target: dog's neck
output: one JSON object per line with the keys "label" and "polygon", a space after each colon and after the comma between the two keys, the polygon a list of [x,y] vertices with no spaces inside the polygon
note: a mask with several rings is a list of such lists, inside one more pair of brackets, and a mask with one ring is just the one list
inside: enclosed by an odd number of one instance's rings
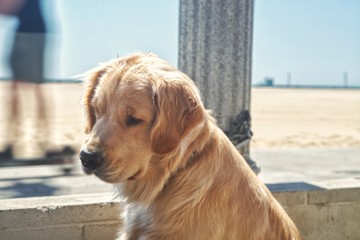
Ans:
{"label": "dog's neck", "polygon": [[178,147],[172,153],[164,155],[154,155],[151,160],[156,163],[151,166],[157,166],[154,168],[149,168],[147,174],[142,178],[137,180],[124,183],[122,191],[128,202],[135,202],[145,206],[147,206],[152,203],[165,186],[169,179],[184,169],[188,167],[196,161],[195,157],[197,152],[201,152],[204,147],[209,140],[210,136],[209,136],[211,125],[213,121],[210,115],[206,114],[205,119],[184,137]]}

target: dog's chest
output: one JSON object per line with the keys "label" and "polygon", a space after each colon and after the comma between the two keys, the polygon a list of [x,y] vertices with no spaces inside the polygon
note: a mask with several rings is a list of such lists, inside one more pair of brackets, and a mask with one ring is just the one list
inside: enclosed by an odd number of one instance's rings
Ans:
{"label": "dog's chest", "polygon": [[124,232],[126,232],[127,237],[123,239],[147,239],[146,234],[150,229],[152,225],[152,217],[150,211],[146,208],[140,205],[136,204],[130,204],[125,207],[124,216]]}

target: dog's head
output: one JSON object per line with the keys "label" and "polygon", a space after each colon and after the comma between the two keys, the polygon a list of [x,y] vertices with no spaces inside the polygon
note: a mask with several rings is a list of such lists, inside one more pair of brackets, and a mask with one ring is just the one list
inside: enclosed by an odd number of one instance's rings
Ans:
{"label": "dog's head", "polygon": [[80,155],[84,171],[89,174],[93,173],[104,181],[113,183],[139,179],[146,175],[149,169],[156,167],[157,162],[153,160],[155,156],[157,157],[169,154],[179,149],[181,141],[198,125],[204,120],[204,108],[200,98],[198,90],[187,76],[152,54],[144,54],[138,53],[122,58],[113,60],[87,72],[85,79],[85,89],[83,101],[85,112],[85,130],[88,135],[87,139],[84,143]]}

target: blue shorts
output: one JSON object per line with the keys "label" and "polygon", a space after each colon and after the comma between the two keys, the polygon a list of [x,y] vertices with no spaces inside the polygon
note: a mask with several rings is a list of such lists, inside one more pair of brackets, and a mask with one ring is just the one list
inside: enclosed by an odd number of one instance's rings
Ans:
{"label": "blue shorts", "polygon": [[44,82],[44,54],[45,50],[46,38],[45,34],[37,33],[17,33],[15,36],[12,48],[10,55],[10,68],[12,72],[14,80],[18,80],[27,82],[40,83]]}

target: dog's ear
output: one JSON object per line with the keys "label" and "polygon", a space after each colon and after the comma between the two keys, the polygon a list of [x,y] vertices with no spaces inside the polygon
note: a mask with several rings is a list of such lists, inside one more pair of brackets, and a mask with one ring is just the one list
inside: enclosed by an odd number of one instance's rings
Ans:
{"label": "dog's ear", "polygon": [[84,85],[83,102],[82,100],[84,110],[85,126],[85,132],[86,134],[90,133],[94,125],[96,120],[95,113],[94,109],[91,106],[91,100],[93,99],[97,85],[98,85],[101,77],[104,73],[105,71],[105,67],[103,66],[99,66],[93,69],[92,69],[81,75],[79,76],[84,79]]}
{"label": "dog's ear", "polygon": [[156,107],[156,117],[151,134],[151,143],[153,152],[159,154],[165,154],[170,152],[178,146],[183,137],[187,135],[190,131],[204,119],[204,109],[197,91],[196,87],[182,82],[181,81],[177,82],[167,82],[160,85],[156,90],[154,97],[154,103]]}

